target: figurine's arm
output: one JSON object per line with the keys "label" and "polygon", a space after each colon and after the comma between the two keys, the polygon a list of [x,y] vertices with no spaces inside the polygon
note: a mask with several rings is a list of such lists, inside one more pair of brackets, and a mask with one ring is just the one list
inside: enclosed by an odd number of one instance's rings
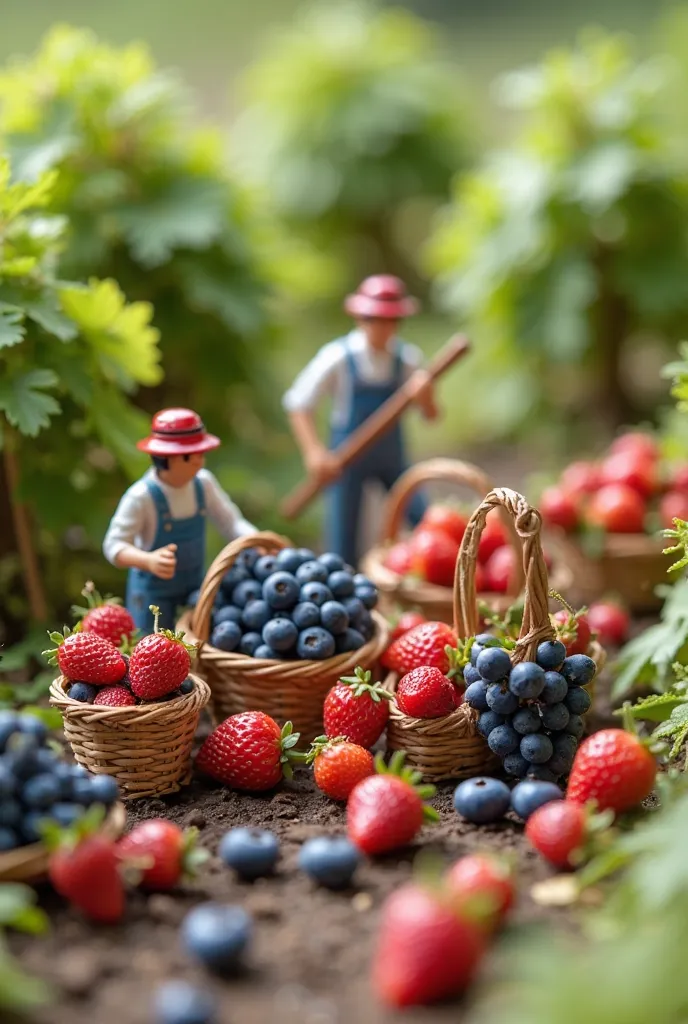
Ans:
{"label": "figurine's arm", "polygon": [[213,523],[225,540],[229,541],[258,532],[257,527],[244,518],[241,512],[222,488],[213,474],[206,470],[200,470],[199,475],[204,491],[209,518]]}
{"label": "figurine's arm", "polygon": [[176,569],[176,544],[171,544],[150,552],[136,545],[134,541],[147,535],[154,535],[155,529],[152,517],[156,514],[145,486],[136,483],[123,496],[111,521],[103,543],[103,552],[108,561],[119,568],[139,568],[163,579],[172,579]]}

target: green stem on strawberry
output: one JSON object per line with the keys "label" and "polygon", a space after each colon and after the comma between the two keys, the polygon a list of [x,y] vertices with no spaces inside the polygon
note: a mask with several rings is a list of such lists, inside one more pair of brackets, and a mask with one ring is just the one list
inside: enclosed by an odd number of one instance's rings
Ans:
{"label": "green stem on strawberry", "polygon": [[[406,752],[398,750],[393,753],[388,765],[384,760],[383,754],[378,753],[375,758],[375,769],[378,774],[392,775],[397,777],[411,786],[423,801],[430,799],[436,795],[436,787],[429,784],[422,784],[422,773],[405,765]],[[440,816],[434,808],[423,802],[423,816],[426,822],[438,822]]]}
{"label": "green stem on strawberry", "polygon": [[101,804],[94,804],[73,824],[66,828],[61,827],[53,821],[48,819],[39,826],[45,845],[51,852],[59,848],[66,847],[73,849],[83,841],[99,831],[107,814],[106,808]]}
{"label": "green stem on strawberry", "polygon": [[294,747],[298,744],[301,734],[293,732],[293,726],[291,722],[286,722],[282,729],[280,736],[280,747],[281,751],[280,762],[282,766],[283,776],[290,781],[293,777],[293,771],[292,764],[307,763],[308,753],[296,751]]}
{"label": "green stem on strawberry", "polygon": [[56,631],[48,631],[48,636],[54,646],[47,650],[42,652],[41,656],[51,665],[58,666],[58,659],[57,655],[59,647],[63,644],[66,639],[74,633],[81,632],[81,624],[77,623],[73,629],[65,625],[62,632]]}
{"label": "green stem on strawberry", "polygon": [[339,681],[345,685],[350,686],[355,696],[360,697],[364,694],[368,694],[374,702],[378,703],[382,700],[392,700],[392,695],[384,687],[380,682],[371,683],[372,675],[371,670],[364,670],[359,666],[357,666],[353,676],[341,677]]}
{"label": "green stem on strawberry", "polygon": [[108,594],[103,597],[96,589],[93,581],[87,581],[81,592],[82,596],[86,598],[87,607],[81,607],[74,604],[71,609],[73,615],[79,619],[83,618],[87,613],[95,608],[104,606],[108,604],[113,605],[122,605],[121,599]]}
{"label": "green stem on strawberry", "polygon": [[174,642],[180,643],[187,651],[192,656],[198,653],[198,644],[189,644],[184,641],[185,632],[181,631],[175,631],[159,628],[160,608],[154,605],[150,605],[149,608],[154,617],[154,627],[153,634],[161,635]]}
{"label": "green stem on strawberry", "polygon": [[347,741],[346,737],[342,736],[334,737],[329,737],[326,735],[322,735],[315,738],[312,743],[310,749],[303,757],[304,763],[309,765],[313,763],[317,757],[327,749]]}

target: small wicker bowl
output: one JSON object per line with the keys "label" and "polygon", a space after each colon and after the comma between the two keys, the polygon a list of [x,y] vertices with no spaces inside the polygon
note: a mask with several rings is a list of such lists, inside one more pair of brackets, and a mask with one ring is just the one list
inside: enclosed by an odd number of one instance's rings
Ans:
{"label": "small wicker bowl", "polygon": [[201,712],[210,699],[210,691],[205,681],[194,675],[195,688],[188,694],[166,701],[126,707],[102,707],[72,700],[66,693],[68,681],[62,676],[53,681],[50,691],[50,701],[63,715],[64,731],[77,762],[95,774],[107,774],[113,776],[119,784],[123,800],[157,796],[176,792],[191,778],[191,751]]}

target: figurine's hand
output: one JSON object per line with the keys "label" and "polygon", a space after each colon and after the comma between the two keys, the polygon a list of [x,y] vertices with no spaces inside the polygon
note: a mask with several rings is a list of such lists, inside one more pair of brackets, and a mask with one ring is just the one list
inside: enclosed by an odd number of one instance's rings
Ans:
{"label": "figurine's hand", "polygon": [[173,578],[176,570],[176,564],[177,560],[176,556],[177,544],[171,544],[149,553],[148,560],[148,569],[152,574],[161,579],[169,579]]}
{"label": "figurine's hand", "polygon": [[437,418],[439,414],[434,397],[434,389],[432,380],[427,371],[419,370],[414,375],[414,381],[417,385],[414,389],[414,400],[419,407],[425,419],[429,420],[433,420]]}
{"label": "figurine's hand", "polygon": [[323,446],[311,450],[308,454],[306,462],[306,467],[310,475],[315,477],[319,482],[324,483],[335,479],[339,474],[341,469],[338,457],[331,451]]}

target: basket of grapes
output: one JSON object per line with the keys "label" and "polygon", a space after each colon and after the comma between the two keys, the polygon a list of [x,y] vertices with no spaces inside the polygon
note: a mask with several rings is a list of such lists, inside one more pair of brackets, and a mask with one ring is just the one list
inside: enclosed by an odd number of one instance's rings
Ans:
{"label": "basket of grapes", "polygon": [[356,667],[374,670],[388,637],[386,622],[375,609],[378,598],[376,587],[365,577],[357,573],[336,554],[315,555],[311,550],[293,548],[286,539],[268,531],[231,541],[216,558],[203,581],[194,609],[185,614],[179,624],[191,642],[200,643],[199,666],[210,687],[213,714],[217,721],[247,710],[263,710],[281,724],[291,721],[305,744],[323,732],[322,718],[324,697],[342,676],[351,675]]}
{"label": "basket of grapes", "polygon": [[[388,748],[406,750],[408,762],[432,780],[467,777],[499,768],[500,762],[507,773],[517,778],[530,777],[554,781],[567,774],[584,728],[583,716],[592,702],[587,688],[596,674],[596,662],[586,654],[567,655],[565,644],[556,638],[555,625],[550,617],[548,576],[540,539],[541,516],[520,493],[501,487],[490,492],[471,517],[464,536],[456,566],[454,594],[454,629],[438,622],[417,626],[394,642],[383,655],[382,664],[391,670],[385,684],[393,695],[387,732]],[[522,563],[526,586],[517,639],[507,633],[479,632],[483,621],[478,606],[475,583],[478,548],[489,512],[501,508],[510,516],[522,546]]]}

